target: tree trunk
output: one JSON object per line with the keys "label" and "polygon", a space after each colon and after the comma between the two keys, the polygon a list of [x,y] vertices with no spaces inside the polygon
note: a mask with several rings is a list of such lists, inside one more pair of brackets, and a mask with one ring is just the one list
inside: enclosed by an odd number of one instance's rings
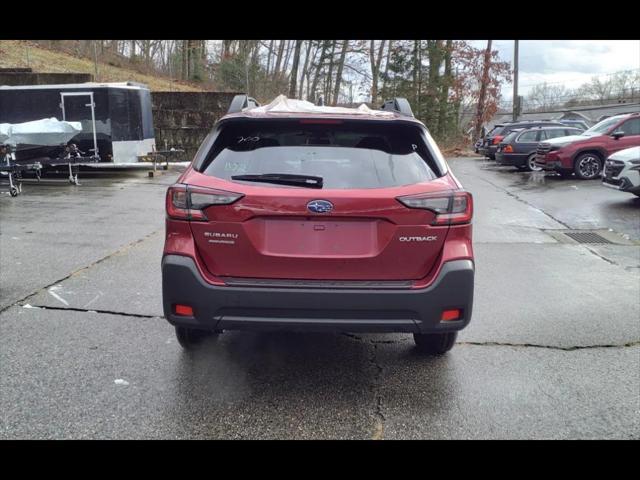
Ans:
{"label": "tree trunk", "polygon": [[376,58],[375,45],[375,41],[371,39],[369,53],[372,75],[371,99],[371,103],[374,104],[377,102],[378,90],[379,72],[385,44],[385,40],[381,41],[378,48],[377,56]]}
{"label": "tree trunk", "polygon": [[452,68],[451,61],[453,40],[447,40],[445,48],[444,57],[445,68],[443,80],[441,84],[440,98],[438,103],[439,105],[439,121],[438,119],[439,133],[440,137],[444,137],[447,133],[448,127],[450,123],[450,107],[448,99],[449,95],[449,90],[452,83]]}
{"label": "tree trunk", "polygon": [[279,75],[281,63],[282,61],[284,49],[284,40],[280,40],[279,45],[274,72],[273,72],[276,77]]}
{"label": "tree trunk", "polygon": [[429,73],[427,91],[426,111],[423,116],[425,123],[430,130],[436,132],[438,127],[437,123],[438,117],[436,110],[437,106],[438,94],[440,80],[440,76],[439,72],[442,61],[441,48],[441,41],[437,40],[428,40],[427,45],[429,60]]}
{"label": "tree trunk", "polygon": [[413,57],[413,66],[412,70],[413,82],[413,98],[414,108],[416,108],[418,104],[418,76],[420,68],[419,61],[419,54],[418,56],[420,46],[419,44],[419,40],[414,40]]}
{"label": "tree trunk", "polygon": [[294,42],[296,41],[287,41],[287,43],[285,57],[284,63],[282,69],[285,74],[288,68],[291,55],[291,53],[293,50]]}
{"label": "tree trunk", "polygon": [[482,128],[486,94],[486,90],[489,77],[489,71],[491,63],[491,56],[492,40],[488,40],[487,49],[485,49],[483,70],[478,102],[477,106],[475,126],[474,135],[474,139],[478,139]]}
{"label": "tree trunk", "polygon": [[386,89],[388,80],[389,62],[390,64],[391,53],[393,46],[393,40],[389,40],[385,65],[385,71],[383,76],[383,80],[382,89],[385,93],[386,95]]}
{"label": "tree trunk", "polygon": [[183,72],[182,79],[188,82],[190,74],[190,40],[183,40]]}
{"label": "tree trunk", "polygon": [[293,56],[293,63],[291,71],[290,79],[289,98],[295,98],[297,90],[297,84],[298,68],[300,57],[300,52],[303,40],[295,40],[295,50]]}
{"label": "tree trunk", "polygon": [[303,99],[303,89],[305,81],[305,78],[307,78],[307,84],[308,82],[308,67],[312,44],[312,40],[309,40],[307,46],[303,68],[301,73],[298,97],[299,99]]}
{"label": "tree trunk", "polygon": [[331,92],[331,88],[333,76],[334,59],[335,51],[337,40],[332,40],[332,46],[331,53],[329,59],[329,67],[327,77],[325,82],[324,89],[325,104],[331,104],[331,97],[330,99]]}
{"label": "tree trunk", "polygon": [[345,61],[347,51],[349,46],[349,41],[344,39],[342,49],[338,65],[336,76],[334,91],[332,102],[335,106],[338,102],[343,69]]}
{"label": "tree trunk", "polygon": [[311,97],[313,102],[316,103],[318,99],[317,90],[320,74],[323,68],[323,64],[326,56],[326,53],[329,41],[323,40],[322,43],[322,47],[320,56],[314,77],[311,89]]}
{"label": "tree trunk", "polygon": [[222,54],[223,60],[227,58],[231,55],[231,49],[233,41],[234,40],[223,40],[223,50]]}
{"label": "tree trunk", "polygon": [[266,75],[268,76],[270,72],[271,62],[271,58],[273,54],[273,50],[274,40],[271,40],[268,49],[267,58]]}

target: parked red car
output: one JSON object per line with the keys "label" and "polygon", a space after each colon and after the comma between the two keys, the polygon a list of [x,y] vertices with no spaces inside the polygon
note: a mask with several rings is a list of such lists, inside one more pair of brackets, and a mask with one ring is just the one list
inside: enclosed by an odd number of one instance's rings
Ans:
{"label": "parked red car", "polygon": [[538,145],[535,163],[544,170],[556,171],[567,176],[573,173],[580,179],[592,179],[600,177],[606,158],[617,151],[640,145],[640,113],[631,113],[607,118],[579,135],[561,137],[542,142]]}
{"label": "parked red car", "polygon": [[458,331],[470,323],[475,270],[472,246],[472,197],[453,175],[425,126],[403,107],[388,114],[265,111],[245,107],[223,117],[204,141],[192,164],[166,194],[166,239],[162,264],[164,314],[175,327],[179,342],[187,349],[207,334],[217,334],[224,330],[282,330],[413,333],[416,344],[425,352],[440,354],[452,348]]}

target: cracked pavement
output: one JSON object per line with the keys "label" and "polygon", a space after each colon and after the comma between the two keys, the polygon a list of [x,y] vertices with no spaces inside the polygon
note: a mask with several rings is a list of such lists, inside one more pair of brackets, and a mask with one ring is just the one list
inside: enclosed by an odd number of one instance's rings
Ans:
{"label": "cracked pavement", "polygon": [[162,318],[160,264],[162,250],[165,188],[178,176],[173,172],[151,179],[135,173],[111,178],[85,177],[80,188],[64,184],[26,185],[21,197],[0,196],[0,438],[342,438],[385,439],[444,438],[640,438],[640,245],[579,245],[562,243],[544,230],[607,228],[640,242],[640,199],[603,188],[599,184],[512,171],[478,159],[458,158],[449,160],[455,174],[475,198],[474,240],[477,269],[473,319],[450,353],[440,358],[417,354],[410,335],[259,333],[228,332],[206,341],[198,351],[185,354],[177,344],[172,327]]}

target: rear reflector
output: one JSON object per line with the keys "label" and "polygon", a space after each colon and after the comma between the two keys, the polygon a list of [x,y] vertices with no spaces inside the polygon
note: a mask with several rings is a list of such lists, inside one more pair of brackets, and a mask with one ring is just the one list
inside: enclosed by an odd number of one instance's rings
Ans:
{"label": "rear reflector", "polygon": [[191,306],[179,304],[175,304],[174,307],[174,312],[176,315],[185,316],[193,316],[193,309]]}
{"label": "rear reflector", "polygon": [[471,221],[473,213],[473,203],[472,196],[469,192],[459,191],[453,192],[443,192],[399,197],[396,199],[406,206],[410,208],[430,210],[437,215],[431,224],[435,225],[451,225],[468,223]]}
{"label": "rear reflector", "polygon": [[450,321],[459,319],[461,315],[461,313],[459,309],[452,309],[448,310],[444,310],[442,313],[441,320],[444,321]]}

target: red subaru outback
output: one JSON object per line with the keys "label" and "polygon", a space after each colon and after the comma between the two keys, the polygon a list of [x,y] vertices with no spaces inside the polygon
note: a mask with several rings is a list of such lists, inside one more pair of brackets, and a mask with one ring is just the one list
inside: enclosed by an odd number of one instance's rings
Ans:
{"label": "red subaru outback", "polygon": [[166,193],[166,239],[162,261],[163,305],[166,319],[176,327],[177,338],[182,346],[189,349],[207,335],[216,335],[225,330],[287,330],[353,332],[412,332],[420,350],[439,355],[452,348],[458,331],[468,325],[472,313],[474,266],[472,243],[472,197],[455,178],[425,126],[414,118],[407,101],[399,98],[386,103],[382,110],[344,109],[304,106],[272,108],[254,106],[246,96],[238,96],[201,146],[189,168]]}
{"label": "red subaru outback", "polygon": [[634,113],[614,116],[605,119],[581,134],[551,139],[539,144],[536,153],[535,164],[545,170],[555,171],[567,177],[573,173],[580,179],[595,179],[601,176],[605,160],[614,153],[621,150],[640,145],[640,113]]}

